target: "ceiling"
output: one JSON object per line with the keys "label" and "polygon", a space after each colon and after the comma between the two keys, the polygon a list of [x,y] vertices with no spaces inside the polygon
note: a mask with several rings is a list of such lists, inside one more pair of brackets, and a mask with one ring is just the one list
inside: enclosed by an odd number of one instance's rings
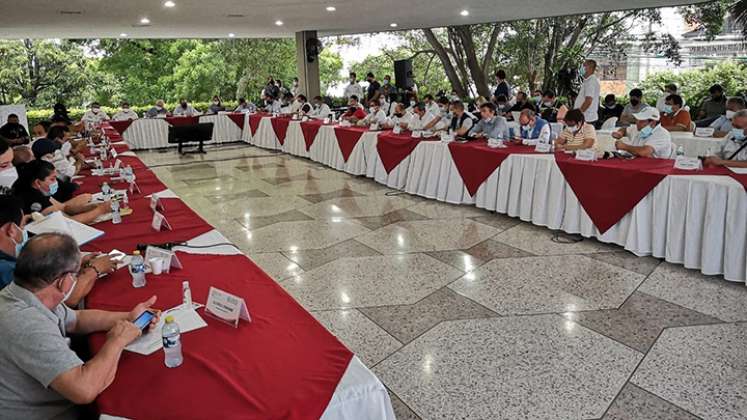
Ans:
{"label": "ceiling", "polygon": [[[175,7],[165,7],[163,0],[3,0],[0,18],[0,38],[114,38],[126,35],[131,38],[224,38],[232,34],[237,37],[284,37],[303,30],[318,30],[321,35],[349,34],[392,30],[391,23],[397,23],[397,29],[410,29],[472,23],[481,23],[614,10],[679,5],[703,0],[459,0],[193,0],[173,0]],[[141,25],[140,20],[146,16],[150,21],[148,25]],[[337,9],[331,13],[325,9],[331,5]],[[470,12],[466,17],[459,14],[463,10]]]}

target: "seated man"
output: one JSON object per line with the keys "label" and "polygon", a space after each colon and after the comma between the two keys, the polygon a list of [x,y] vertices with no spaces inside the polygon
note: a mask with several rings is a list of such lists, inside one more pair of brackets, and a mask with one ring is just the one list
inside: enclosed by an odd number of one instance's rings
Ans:
{"label": "seated man", "polygon": [[733,116],[739,111],[745,108],[745,102],[743,98],[739,97],[732,97],[727,100],[725,115],[721,116],[708,126],[714,129],[713,137],[725,137],[733,129],[732,122]]}
{"label": "seated man", "polygon": [[[664,107],[666,104],[666,98],[671,95],[680,94],[677,85],[672,83],[664,85],[663,94],[657,98],[656,107],[660,112],[660,113],[664,111]],[[683,107],[685,106],[685,102],[683,97]]]}
{"label": "seated man", "polygon": [[275,114],[281,112],[282,107],[282,103],[278,100],[270,93],[266,93],[264,100],[264,108],[265,112]]}
{"label": "seated man", "polygon": [[557,122],[557,118],[558,106],[555,94],[553,90],[548,90],[543,93],[541,104],[539,107],[540,116],[545,120],[552,123]]}
{"label": "seated man", "polygon": [[617,125],[625,127],[635,124],[637,121],[633,114],[639,113],[649,105],[642,101],[643,93],[641,90],[636,88],[631,90],[629,93],[629,103],[624,107]]}
{"label": "seated man", "polygon": [[528,109],[521,111],[519,121],[521,128],[520,133],[515,133],[515,137],[520,140],[535,140],[541,143],[550,143],[551,127],[547,121],[537,116],[535,112]]}
{"label": "seated man", "polygon": [[312,106],[308,102],[306,96],[302,94],[298,94],[295,102],[298,104],[297,111],[300,115],[306,115],[312,111]]}
{"label": "seated man", "polygon": [[130,108],[129,102],[122,102],[120,111],[114,114],[115,115],[111,118],[115,121],[135,120],[139,118],[138,114]]}
{"label": "seated man", "polygon": [[474,121],[470,115],[466,111],[464,105],[461,101],[457,100],[451,103],[450,107],[452,118],[448,121],[449,125],[448,128],[455,136],[464,137],[474,125]]}
{"label": "seated man", "polygon": [[734,114],[732,121],[733,128],[730,132],[721,142],[719,148],[715,156],[709,156],[704,159],[704,166],[719,166],[747,168],[747,109],[742,109]]}
{"label": "seated man", "polygon": [[441,121],[441,117],[433,114],[427,111],[425,103],[421,102],[415,105],[413,113],[409,121],[406,128],[412,131],[433,131],[436,129],[436,125]]}
{"label": "seated man", "polygon": [[232,112],[243,113],[252,113],[256,112],[256,106],[253,102],[248,102],[245,98],[241,97],[243,98],[239,98],[239,102],[237,108]]}
{"label": "seated man", "polygon": [[556,150],[562,151],[567,150],[576,150],[591,149],[598,150],[596,131],[593,126],[585,121],[584,113],[579,109],[572,109],[565,114],[564,119],[566,126],[555,141]]}
{"label": "seated man", "polygon": [[16,168],[13,163],[14,155],[14,151],[6,141],[0,139],[0,194],[10,194],[13,185],[18,178],[18,173]]}
{"label": "seated man", "polygon": [[[660,114],[657,108],[653,107],[648,107],[638,113],[634,114],[636,120],[636,124],[627,128],[622,128],[612,133],[613,138],[618,139],[615,143],[615,147],[619,150],[626,151],[636,156],[643,157],[667,159],[671,157],[672,151],[672,143],[670,134],[660,123]],[[625,141],[620,139],[627,136]]]}
{"label": "seated man", "polygon": [[534,105],[529,101],[525,92],[521,91],[516,94],[516,102],[510,109],[506,117],[512,120],[513,116],[509,113],[511,112],[520,112],[524,110],[524,109],[528,109],[535,110]]}
{"label": "seated man", "polygon": [[102,111],[99,103],[93,102],[90,107],[89,111],[86,111],[81,120],[88,125],[94,125],[99,124],[110,119],[106,113]]}
{"label": "seated man", "polygon": [[481,119],[473,126],[469,132],[469,135],[474,137],[492,139],[508,139],[510,136],[509,129],[505,118],[501,116],[497,115],[495,105],[489,101],[480,105],[480,111]]}
{"label": "seated man", "polygon": [[[510,110],[511,108],[508,103],[508,99],[505,96],[501,95],[496,98],[495,106],[496,114],[497,115],[502,117],[510,115]],[[488,102],[484,101],[480,101],[479,98],[475,101],[476,109],[474,113],[481,112],[483,103],[484,104]]]}
{"label": "seated man", "polygon": [[165,108],[165,104],[163,100],[157,100],[154,107],[150,108],[145,114],[145,118],[162,118],[168,116],[169,114],[168,110]]}
{"label": "seated man", "polygon": [[223,106],[222,102],[219,96],[215,95],[214,95],[212,99],[212,102],[208,109],[208,113],[211,114],[216,114],[220,112],[224,112],[226,110],[225,106]]}
{"label": "seated man", "polygon": [[177,105],[172,113],[173,116],[177,117],[181,116],[186,117],[196,116],[202,114],[190,105],[186,99],[182,98],[180,101],[179,105]]}
{"label": "seated man", "polygon": [[435,101],[433,96],[429,94],[426,94],[423,98],[423,100],[425,107],[426,112],[430,112],[433,115],[440,115],[438,104]]}
{"label": "seated man", "polygon": [[22,146],[17,146],[13,148],[13,166],[17,167],[29,162],[35,159],[32,151],[31,147],[25,145]]}
{"label": "seated man", "polygon": [[16,259],[27,239],[27,234],[24,230],[25,220],[22,209],[22,202],[16,197],[8,195],[0,195],[0,289],[2,289],[12,282],[16,263]]}
{"label": "seated man", "polygon": [[356,124],[360,120],[364,119],[367,114],[365,110],[360,106],[357,95],[352,95],[348,101],[348,109],[341,117],[342,120],[351,122],[352,124]]}
{"label": "seated man", "polygon": [[402,103],[396,102],[393,108],[393,113],[387,120],[384,126],[387,128],[392,128],[396,127],[405,128],[407,127],[412,117],[411,113],[407,112],[405,107]]}
{"label": "seated man", "polygon": [[678,95],[670,95],[666,100],[664,108],[664,112],[661,116],[661,124],[667,131],[691,131],[692,121],[688,110],[683,109],[683,103],[682,98]]}
{"label": "seated man", "polygon": [[715,84],[709,88],[709,98],[705,99],[701,105],[697,117],[697,122],[698,126],[707,126],[717,118],[725,113],[726,105],[726,97],[725,97],[723,88],[720,84]]}
{"label": "seated man", "polygon": [[19,117],[15,114],[9,114],[7,118],[7,123],[0,127],[0,139],[3,139],[13,146],[28,144],[30,140],[30,137],[26,129],[19,121]]}
{"label": "seated man", "polygon": [[611,118],[618,118],[618,125],[620,122],[620,118],[623,113],[624,108],[621,104],[617,103],[616,98],[614,94],[606,95],[602,104],[599,110],[599,117],[598,122],[599,128],[606,121]]}
{"label": "seated man", "polygon": [[[0,291],[0,338],[4,343],[0,348],[0,389],[14,391],[0,393],[0,404],[4,418],[79,418],[75,404],[89,404],[112,383],[115,377],[118,363],[124,347],[141,335],[141,330],[132,322],[156,302],[155,296],[137,305],[129,312],[113,312],[98,310],[72,310],[63,303],[67,295],[73,290],[80,264],[80,253],[74,240],[69,236],[61,234],[43,234],[30,239],[18,256],[13,282]],[[106,340],[96,355],[85,363],[70,348],[68,334],[88,334],[107,330]],[[151,329],[159,319],[157,315],[150,324]]]}
{"label": "seated man", "polygon": [[315,96],[312,101],[313,101],[313,108],[309,115],[311,118],[322,119],[329,117],[331,113],[331,109],[323,100],[321,96]]}
{"label": "seated man", "polygon": [[358,121],[357,125],[362,126],[369,126],[375,123],[380,127],[384,126],[388,118],[385,112],[381,108],[380,102],[378,99],[374,99],[369,102],[369,113],[363,119]]}

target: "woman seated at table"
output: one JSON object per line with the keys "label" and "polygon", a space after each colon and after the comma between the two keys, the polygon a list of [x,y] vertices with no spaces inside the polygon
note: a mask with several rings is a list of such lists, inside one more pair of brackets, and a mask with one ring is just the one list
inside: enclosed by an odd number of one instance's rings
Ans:
{"label": "woman seated at table", "polygon": [[578,109],[572,109],[565,114],[564,119],[566,126],[555,141],[556,150],[568,151],[588,149],[598,150],[596,131],[592,125],[586,122],[582,111]]}
{"label": "woman seated at table", "polygon": [[110,203],[106,202],[98,204],[91,204],[91,194],[82,194],[62,203],[53,198],[60,188],[55,167],[49,162],[42,160],[34,160],[24,165],[19,168],[19,177],[13,185],[13,194],[23,201],[25,215],[36,211],[46,215],[57,211],[61,211],[70,218],[84,224],[90,224],[100,216],[106,214],[111,210]]}

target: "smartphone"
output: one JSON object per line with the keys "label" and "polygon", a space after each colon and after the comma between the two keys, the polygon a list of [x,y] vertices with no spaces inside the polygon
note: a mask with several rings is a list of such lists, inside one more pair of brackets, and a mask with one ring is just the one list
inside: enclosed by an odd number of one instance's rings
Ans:
{"label": "smartphone", "polygon": [[149,311],[145,311],[132,322],[143,331],[147,329],[150,324],[151,320],[155,317],[155,313]]}

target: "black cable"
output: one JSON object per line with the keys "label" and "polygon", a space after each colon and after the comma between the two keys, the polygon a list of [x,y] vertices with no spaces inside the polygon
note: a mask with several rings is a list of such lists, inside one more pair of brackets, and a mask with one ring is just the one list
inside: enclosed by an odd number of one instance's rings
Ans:
{"label": "black cable", "polygon": [[222,243],[207,245],[186,245],[188,244],[181,245],[177,245],[174,247],[182,247],[186,248],[199,249],[212,248],[222,246],[229,246],[241,252],[241,249],[237,246],[231,243],[225,242],[226,243]]}
{"label": "black cable", "polygon": [[554,242],[561,244],[572,244],[580,242],[585,239],[581,236],[577,237],[573,235],[567,234],[559,230],[555,230],[551,239]]}

